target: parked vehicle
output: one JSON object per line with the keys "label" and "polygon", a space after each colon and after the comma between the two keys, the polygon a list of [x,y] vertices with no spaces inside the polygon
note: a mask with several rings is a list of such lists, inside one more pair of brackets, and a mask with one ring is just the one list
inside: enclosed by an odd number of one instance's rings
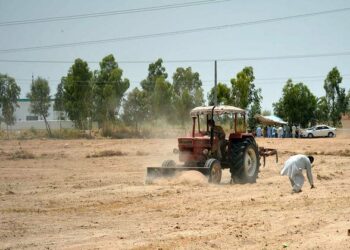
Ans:
{"label": "parked vehicle", "polygon": [[335,137],[336,135],[336,128],[325,125],[319,125],[309,128],[306,129],[301,132],[301,137],[306,137],[310,138],[317,137]]}

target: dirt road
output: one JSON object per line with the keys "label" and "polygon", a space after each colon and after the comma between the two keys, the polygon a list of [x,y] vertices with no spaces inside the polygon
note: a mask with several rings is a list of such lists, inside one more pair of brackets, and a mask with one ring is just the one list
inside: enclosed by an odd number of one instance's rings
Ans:
{"label": "dirt road", "polygon": [[[350,249],[350,237],[347,232],[350,226],[350,139],[343,137],[327,139],[258,139],[258,145],[277,148],[280,153],[280,161],[277,165],[272,158],[267,161],[267,167],[261,167],[260,176],[256,184],[238,185],[229,185],[229,171],[225,170],[221,185],[209,185],[204,177],[193,171],[171,180],[162,180],[152,185],[144,185],[145,170],[147,166],[157,166],[165,159],[178,159],[171,153],[177,143],[176,139],[126,140],[50,140],[0,141],[0,249],[96,249],[283,249]],[[288,178],[279,176],[282,163],[293,153],[316,153],[313,171],[316,189],[311,190],[309,184],[305,184],[302,193],[292,195]]]}

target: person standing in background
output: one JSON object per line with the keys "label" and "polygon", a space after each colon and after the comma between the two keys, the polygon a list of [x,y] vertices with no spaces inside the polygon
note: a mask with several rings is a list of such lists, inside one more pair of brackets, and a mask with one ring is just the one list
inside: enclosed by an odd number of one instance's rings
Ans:
{"label": "person standing in background", "polygon": [[282,138],[283,134],[283,130],[282,126],[279,126],[277,131],[278,137],[278,138]]}
{"label": "person standing in background", "polygon": [[257,137],[261,137],[262,133],[262,129],[261,129],[260,125],[259,125],[256,130],[256,135]]}
{"label": "person standing in background", "polygon": [[268,137],[267,132],[267,126],[265,126],[263,130],[263,135],[264,137]]}
{"label": "person standing in background", "polygon": [[270,138],[271,138],[272,134],[272,130],[270,125],[268,125],[267,128],[267,137]]}
{"label": "person standing in background", "polygon": [[292,138],[295,138],[296,134],[296,127],[293,123],[292,130]]}
{"label": "person standing in background", "polygon": [[290,126],[289,128],[288,123],[285,127],[286,135],[285,137],[288,138],[290,138]]}
{"label": "person standing in background", "polygon": [[274,136],[272,137],[277,138],[278,138],[278,132],[276,126],[273,126],[273,130]]}

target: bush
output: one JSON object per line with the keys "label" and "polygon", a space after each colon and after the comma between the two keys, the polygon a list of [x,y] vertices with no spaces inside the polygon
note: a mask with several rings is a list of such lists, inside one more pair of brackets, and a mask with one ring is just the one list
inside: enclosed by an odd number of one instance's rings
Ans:
{"label": "bush", "polygon": [[118,151],[110,150],[105,150],[103,151],[89,155],[85,156],[88,158],[93,158],[104,157],[119,156],[123,156],[127,155],[127,153],[117,150]]}

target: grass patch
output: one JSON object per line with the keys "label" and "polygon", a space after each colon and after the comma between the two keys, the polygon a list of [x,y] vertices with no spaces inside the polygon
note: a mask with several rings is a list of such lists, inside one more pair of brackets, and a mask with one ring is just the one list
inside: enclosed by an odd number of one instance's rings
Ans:
{"label": "grass patch", "polygon": [[15,160],[20,159],[34,159],[35,157],[35,155],[34,154],[24,150],[18,150],[16,151],[11,154],[10,153],[9,159]]}
{"label": "grass patch", "polygon": [[52,138],[59,139],[91,139],[96,137],[97,132],[94,130],[91,131],[87,130],[86,131],[72,128],[73,129],[69,129],[53,130],[52,133]]}
{"label": "grass patch", "polygon": [[1,149],[0,150],[0,157],[4,157],[10,160],[27,159],[33,159],[37,157],[34,154],[23,149],[20,142],[18,142],[19,149],[18,149],[13,152],[6,152]]}
{"label": "grass patch", "polygon": [[89,158],[93,158],[106,157],[119,156],[123,156],[127,155],[127,153],[117,150],[116,151],[112,150],[106,150],[96,153],[90,155],[90,154],[85,157]]}

